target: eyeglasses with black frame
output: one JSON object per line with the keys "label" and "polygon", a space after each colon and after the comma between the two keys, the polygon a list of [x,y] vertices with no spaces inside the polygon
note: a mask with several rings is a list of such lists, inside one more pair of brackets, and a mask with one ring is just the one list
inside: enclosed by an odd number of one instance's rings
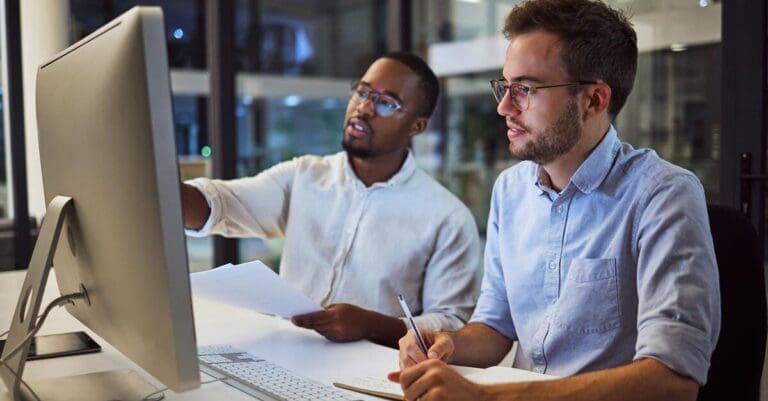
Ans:
{"label": "eyeglasses with black frame", "polygon": [[370,99],[373,103],[373,108],[376,114],[381,117],[388,117],[393,115],[397,112],[403,112],[408,113],[408,110],[404,108],[399,100],[386,93],[377,91],[365,83],[358,80],[356,80],[351,83],[351,90],[352,96],[362,103]]}
{"label": "eyeglasses with black frame", "polygon": [[505,79],[495,79],[490,81],[492,92],[497,102],[500,103],[509,90],[513,105],[520,111],[526,111],[530,106],[530,95],[535,93],[538,89],[544,89],[571,86],[578,86],[599,83],[596,81],[591,81],[583,80],[572,82],[557,84],[537,86],[530,86],[517,82],[508,83]]}

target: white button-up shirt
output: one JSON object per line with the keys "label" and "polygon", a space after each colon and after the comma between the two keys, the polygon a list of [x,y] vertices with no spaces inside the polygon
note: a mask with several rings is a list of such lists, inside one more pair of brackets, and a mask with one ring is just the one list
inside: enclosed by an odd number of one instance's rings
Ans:
{"label": "white button-up shirt", "polygon": [[455,330],[465,323],[474,308],[478,292],[479,238],[474,219],[464,204],[417,166],[410,151],[400,170],[386,182],[376,183],[367,188],[356,176],[344,151],[330,156],[305,156],[281,163],[255,176],[227,181],[199,178],[186,182],[201,190],[211,209],[208,221],[199,231],[187,230],[188,235],[199,236],[217,234],[233,237],[285,237],[280,269],[281,276],[323,306],[335,303],[350,303],[391,316],[404,317],[396,296],[402,293],[414,314],[417,326],[431,330]]}

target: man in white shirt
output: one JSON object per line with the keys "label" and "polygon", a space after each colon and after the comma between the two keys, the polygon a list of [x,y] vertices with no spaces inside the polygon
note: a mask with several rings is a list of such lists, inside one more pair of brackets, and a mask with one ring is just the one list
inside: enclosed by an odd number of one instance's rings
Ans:
{"label": "man in white shirt", "polygon": [[281,276],[324,307],[325,311],[293,317],[295,325],[315,330],[332,341],[352,341],[365,339],[394,347],[407,330],[396,295],[402,294],[415,314],[417,327],[432,330],[455,330],[464,324],[472,312],[478,291],[476,272],[480,256],[477,228],[469,210],[454,196],[418,167],[409,148],[410,139],[425,130],[438,96],[438,81],[426,63],[414,55],[403,53],[389,53],[376,60],[361,79],[352,85],[352,94],[346,112],[342,144],[345,151],[329,156],[305,156],[281,163],[255,176],[228,181],[197,179],[183,184],[184,217],[188,235],[218,234],[235,237],[286,238],[279,271]]}

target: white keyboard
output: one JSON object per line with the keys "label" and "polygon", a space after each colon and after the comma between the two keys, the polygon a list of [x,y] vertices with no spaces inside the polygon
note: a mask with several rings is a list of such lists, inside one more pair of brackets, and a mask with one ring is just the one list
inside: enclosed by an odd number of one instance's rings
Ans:
{"label": "white keyboard", "polygon": [[322,384],[296,374],[285,368],[251,354],[236,349],[227,345],[203,346],[198,348],[199,359],[202,371],[218,378],[222,375],[230,379],[224,382],[261,400],[270,401],[360,401],[357,397],[328,385]]}

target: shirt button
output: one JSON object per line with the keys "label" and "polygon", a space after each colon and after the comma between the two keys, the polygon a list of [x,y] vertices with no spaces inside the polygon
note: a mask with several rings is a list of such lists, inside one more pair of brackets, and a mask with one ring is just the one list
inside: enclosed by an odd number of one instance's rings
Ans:
{"label": "shirt button", "polygon": [[558,213],[563,213],[564,208],[563,207],[562,205],[558,207],[557,210]]}
{"label": "shirt button", "polygon": [[557,265],[556,261],[550,261],[548,265],[549,269],[552,270],[556,269]]}

